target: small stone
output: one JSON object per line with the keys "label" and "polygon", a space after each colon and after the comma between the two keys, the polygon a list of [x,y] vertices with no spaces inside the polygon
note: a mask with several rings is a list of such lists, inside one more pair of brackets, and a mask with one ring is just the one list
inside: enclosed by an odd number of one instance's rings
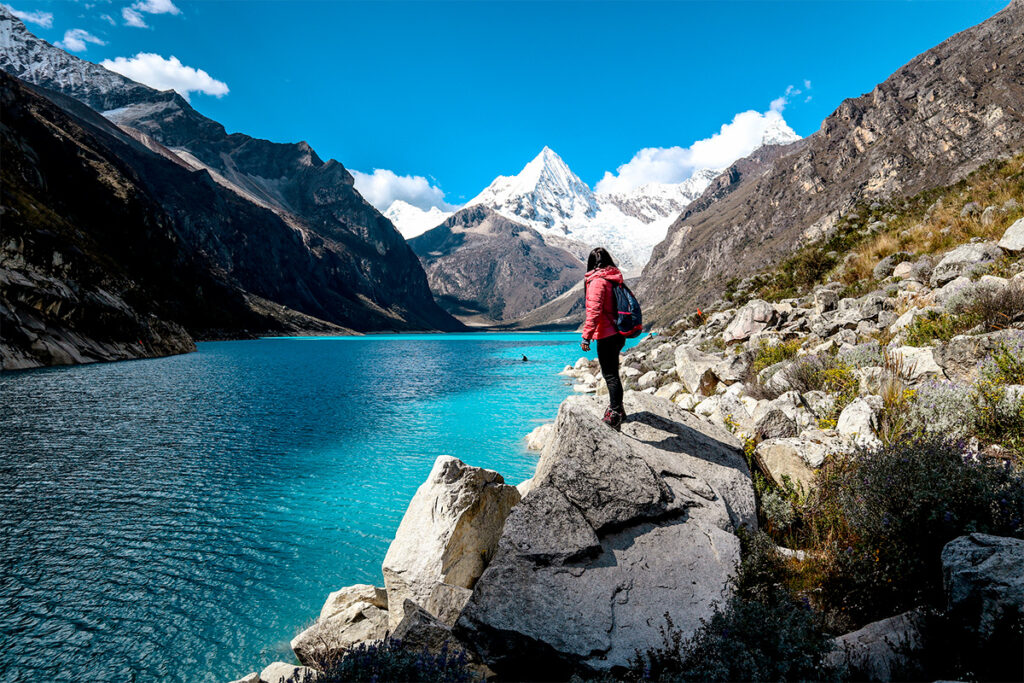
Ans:
{"label": "small stone", "polygon": [[282,662],[274,662],[266,667],[260,674],[260,680],[264,683],[315,683],[320,677],[319,672],[313,668],[302,666],[296,666]]}
{"label": "small stone", "polygon": [[990,206],[985,208],[985,209],[982,213],[980,221],[983,227],[991,227],[996,221],[1000,211],[998,207]]}
{"label": "small stone", "polygon": [[1001,249],[1015,253],[1024,251],[1024,219],[1020,219],[1011,225],[1004,233],[998,244]]}
{"label": "small stone", "polygon": [[963,208],[960,213],[960,218],[964,219],[976,216],[981,212],[981,206],[976,202],[968,202]]}

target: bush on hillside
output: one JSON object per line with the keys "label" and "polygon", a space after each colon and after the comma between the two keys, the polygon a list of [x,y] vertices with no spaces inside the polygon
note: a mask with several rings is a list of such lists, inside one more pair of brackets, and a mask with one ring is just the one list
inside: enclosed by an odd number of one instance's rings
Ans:
{"label": "bush on hillside", "polygon": [[407,681],[421,683],[468,683],[482,680],[480,676],[471,671],[467,666],[467,660],[464,652],[450,653],[445,647],[436,655],[426,651],[413,651],[405,649],[400,641],[390,639],[382,642],[369,644],[362,643],[351,649],[339,659],[326,665],[322,676],[317,679],[320,683]]}
{"label": "bush on hillside", "polygon": [[742,561],[734,580],[735,593],[724,606],[716,606],[713,613],[689,639],[685,639],[666,614],[666,625],[662,630],[662,645],[635,656],[628,680],[661,681],[734,681],[738,680],[785,681],[838,679],[837,672],[823,666],[823,659],[832,646],[822,627],[822,621],[806,602],[793,599],[785,584],[792,575],[785,558],[779,554],[773,541],[765,533],[741,531]]}
{"label": "bush on hillside", "polygon": [[775,344],[769,344],[764,340],[761,341],[754,358],[753,363],[753,368],[754,372],[758,372],[772,365],[789,359],[795,356],[801,347],[801,339],[794,339],[789,341],[779,342]]}
{"label": "bush on hillside", "polygon": [[832,458],[817,475],[817,485],[802,516],[810,544],[820,550],[811,561],[821,577],[819,598],[833,625],[847,629],[923,604],[942,603],[941,551],[946,542],[971,531],[1024,538],[1024,476],[1002,463],[991,464],[974,460],[961,445],[935,437],[895,442],[876,450],[862,450]]}

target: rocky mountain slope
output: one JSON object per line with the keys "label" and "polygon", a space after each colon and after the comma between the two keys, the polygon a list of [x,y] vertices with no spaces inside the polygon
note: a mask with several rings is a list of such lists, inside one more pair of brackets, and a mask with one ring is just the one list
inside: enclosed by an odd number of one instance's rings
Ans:
{"label": "rocky mountain slope", "polygon": [[[6,73],[0,73],[2,180],[3,241],[0,247],[0,318],[0,367],[7,369],[164,355],[195,350],[191,334],[206,338],[265,332],[283,333],[301,331],[344,332],[344,328],[299,313],[260,297],[257,291],[273,295],[274,280],[282,278],[276,268],[298,269],[266,249],[267,245],[280,245],[282,253],[300,243],[295,232],[274,214],[242,200],[214,184],[207,174],[197,174],[156,154],[89,109],[74,101],[61,101],[65,108]],[[212,247],[226,223],[260,230],[267,241],[248,258],[267,272],[267,286],[248,290],[192,244],[202,242]]]}
{"label": "rocky mountain slope", "polygon": [[558,297],[582,280],[584,267],[579,259],[565,250],[547,243],[537,230],[508,219],[486,207],[477,205],[459,211],[439,226],[409,241],[426,270],[431,289],[441,306],[465,322],[487,324],[512,321]]}
{"label": "rocky mountain slope", "polygon": [[189,213],[204,206],[175,185],[155,183],[149,188],[182,228],[177,237],[252,294],[303,314],[356,330],[456,329],[461,326],[433,301],[420,263],[393,225],[354,191],[352,175],[336,160],[322,161],[306,143],[278,144],[237,133],[228,135],[222,126],[198,113],[174,91],[158,92],[69,55],[31,35],[6,9],[0,8],[0,68],[70,96],[60,104],[71,109],[75,100],[93,108],[169,163],[214,181],[209,193],[242,212],[260,216],[259,220],[231,222],[207,215],[210,222],[190,220]]}
{"label": "rocky mountain slope", "polygon": [[730,277],[743,277],[788,255],[800,241],[827,234],[858,202],[909,194],[958,180],[988,160],[1019,151],[1024,143],[1024,5],[1018,0],[987,21],[953,37],[911,61],[868,94],[844,102],[809,139],[786,148],[778,158],[758,164],[735,165],[675,222],[645,268],[638,293],[649,305],[651,322],[671,322],[698,304],[709,304]]}

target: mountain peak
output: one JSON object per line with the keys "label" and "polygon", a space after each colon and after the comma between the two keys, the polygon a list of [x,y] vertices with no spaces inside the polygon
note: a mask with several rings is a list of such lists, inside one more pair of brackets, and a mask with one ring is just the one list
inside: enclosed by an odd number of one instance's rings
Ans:
{"label": "mountain peak", "polygon": [[468,202],[467,206],[482,204],[513,220],[526,220],[530,226],[542,230],[556,229],[565,232],[567,224],[577,218],[587,216],[592,217],[597,211],[596,201],[589,186],[573,173],[563,159],[548,146],[544,146],[540,153],[533,159],[515,176],[499,176],[476,197]]}

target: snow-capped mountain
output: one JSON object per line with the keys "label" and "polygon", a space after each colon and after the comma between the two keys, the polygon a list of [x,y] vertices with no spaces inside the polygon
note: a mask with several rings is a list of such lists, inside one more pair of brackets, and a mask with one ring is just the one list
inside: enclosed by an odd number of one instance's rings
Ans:
{"label": "snow-capped mountain", "polygon": [[[581,180],[553,150],[546,147],[515,176],[499,176],[485,190],[468,202],[466,206],[483,205],[512,220],[526,224],[542,233],[546,239],[562,238],[560,246],[565,247],[565,239],[581,245],[572,251],[583,253],[596,246],[604,246],[611,251],[625,272],[637,273],[646,264],[655,245],[664,238],[670,225],[689,204],[699,197],[723,169],[700,169],[682,183],[649,183],[628,192],[597,193]],[[761,145],[788,144],[801,138],[780,117],[763,134]]]}
{"label": "snow-capped mountain", "polygon": [[567,235],[575,228],[588,222],[596,216],[598,208],[595,196],[586,183],[576,176],[555,152],[546,147],[515,176],[499,176],[477,196],[468,202],[465,206],[484,205],[513,220],[524,221],[539,230],[558,231]]}
{"label": "snow-capped mountain", "polygon": [[438,226],[451,216],[453,212],[446,212],[437,207],[432,207],[427,211],[397,198],[383,213],[407,240],[416,237],[433,228]]}
{"label": "snow-capped mountain", "polygon": [[515,176],[500,176],[465,206],[483,205],[510,219],[530,226],[564,249],[567,240],[579,244],[573,251],[584,254],[595,246],[604,246],[611,251],[625,272],[638,272],[649,258],[654,245],[663,238],[669,225],[688,203],[700,195],[717,173],[713,172],[701,173],[681,184],[650,184],[628,193],[600,194],[591,190],[552,149],[546,147]]}

